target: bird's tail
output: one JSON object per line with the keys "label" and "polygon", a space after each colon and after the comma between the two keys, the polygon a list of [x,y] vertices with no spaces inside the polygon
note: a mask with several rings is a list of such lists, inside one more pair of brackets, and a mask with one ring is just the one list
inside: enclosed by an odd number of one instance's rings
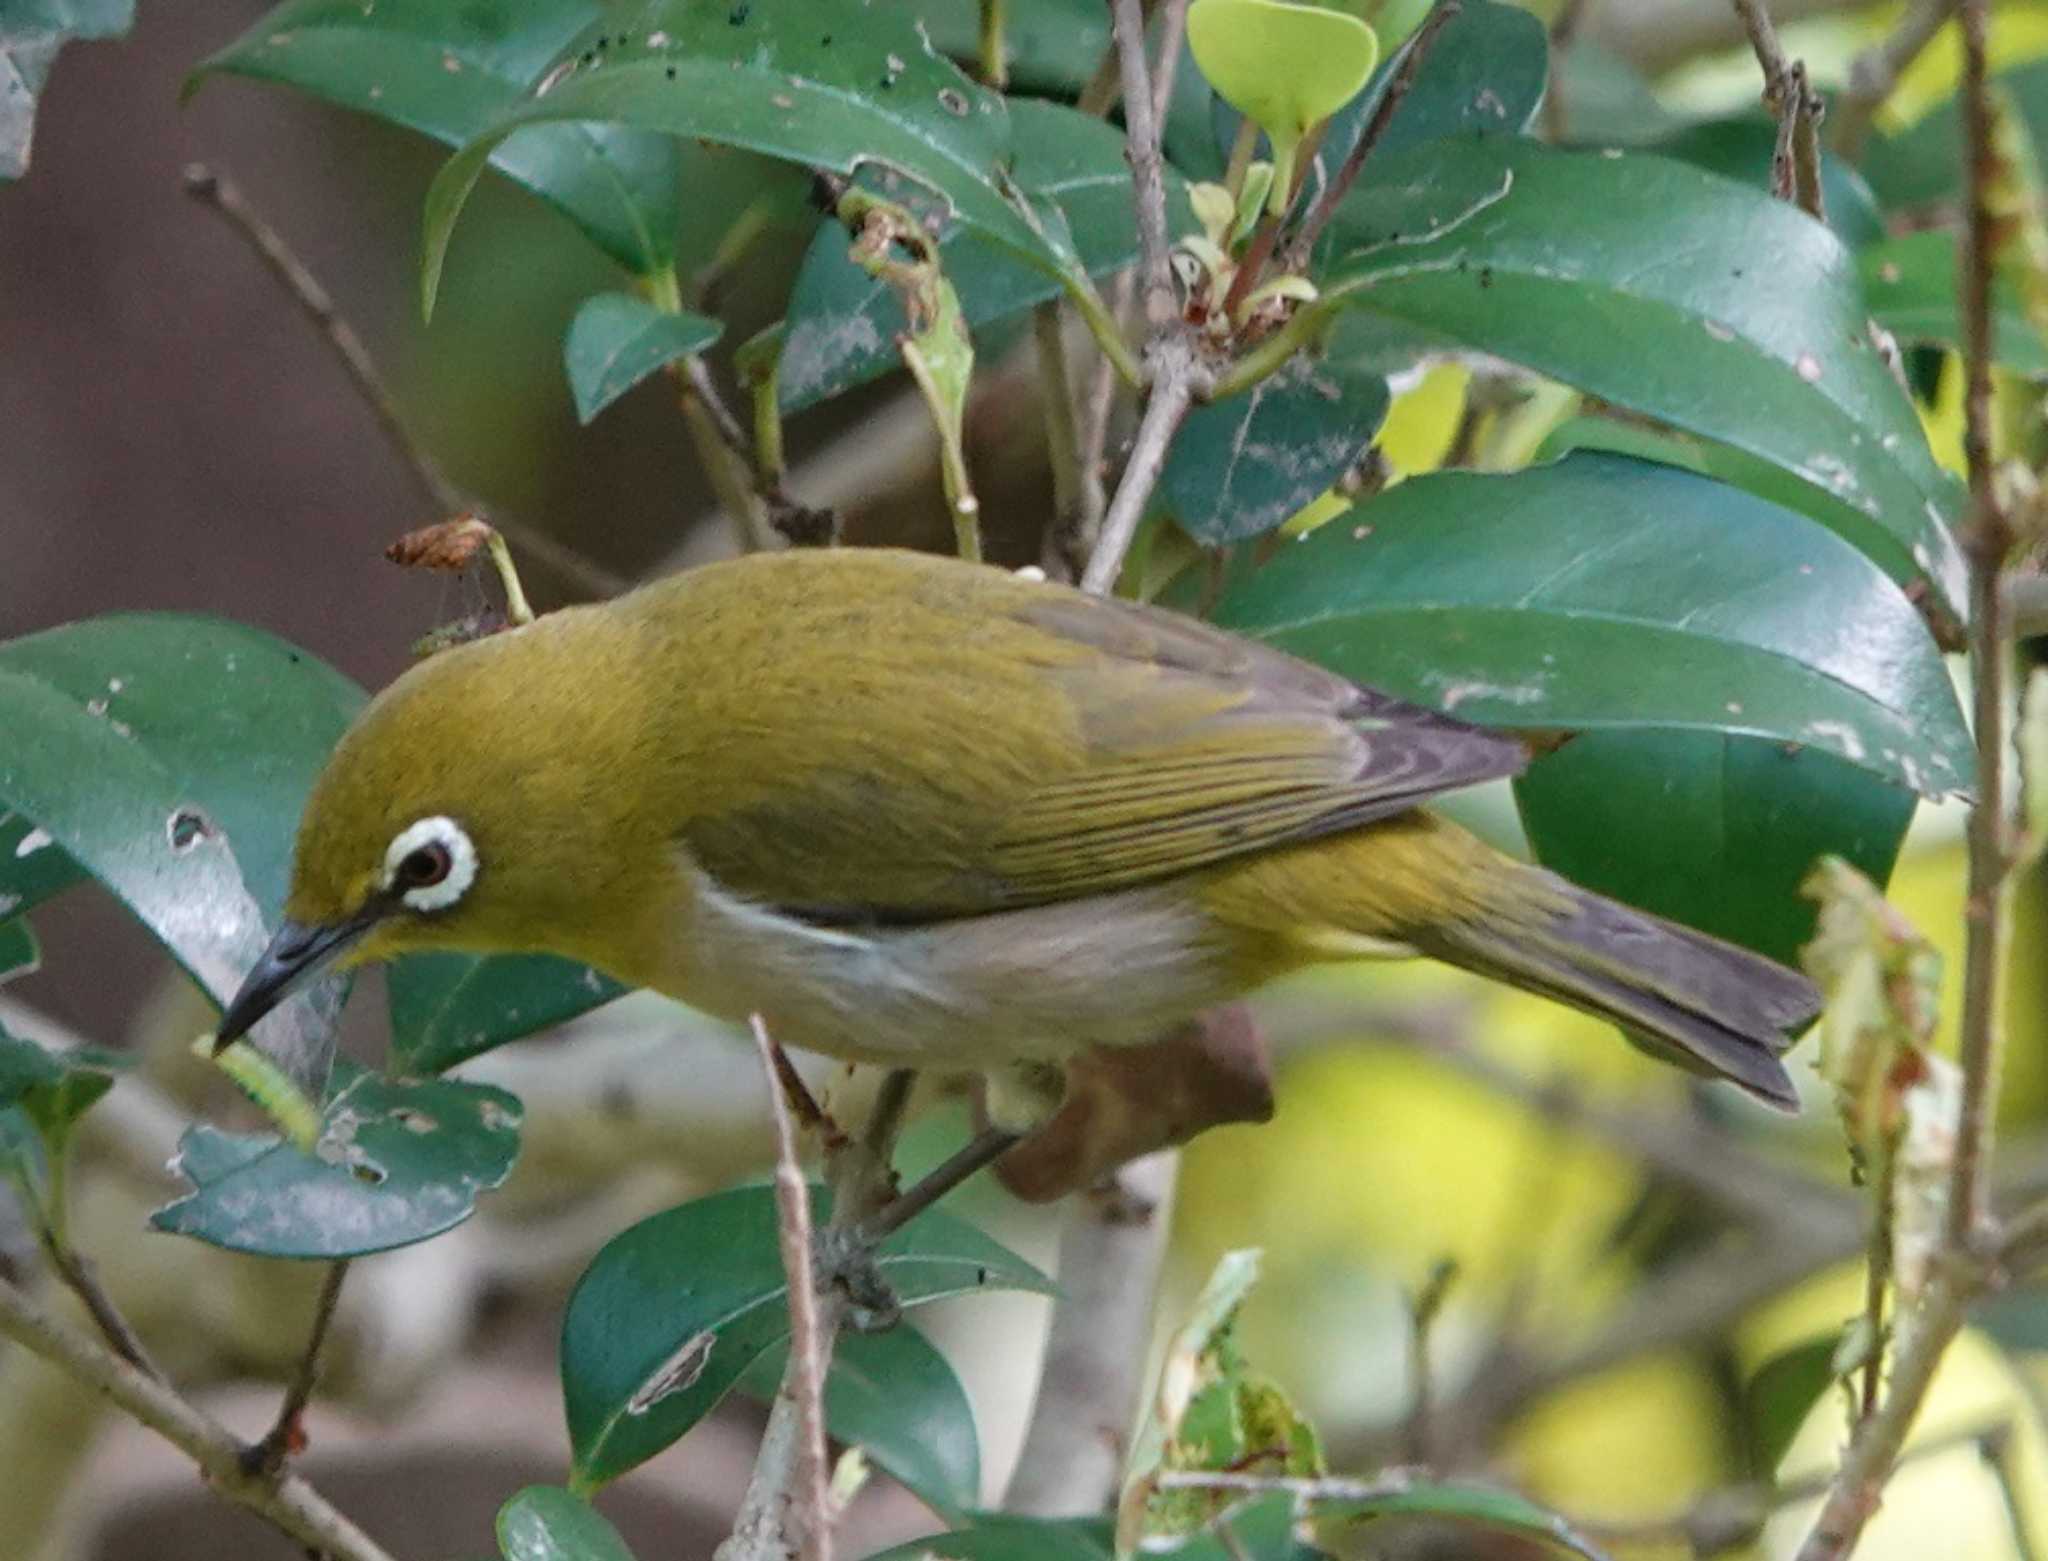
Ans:
{"label": "bird's tail", "polygon": [[1507,871],[1526,876],[1509,915],[1438,922],[1408,940],[1419,952],[1614,1021],[1660,1054],[1694,1070],[1728,1079],[1771,1105],[1795,1110],[1797,1094],[1778,1057],[1788,1043],[1784,1031],[1811,1019],[1821,1006],[1818,991],[1804,976],[1753,952],[1585,891],[1553,874],[1517,864]]}

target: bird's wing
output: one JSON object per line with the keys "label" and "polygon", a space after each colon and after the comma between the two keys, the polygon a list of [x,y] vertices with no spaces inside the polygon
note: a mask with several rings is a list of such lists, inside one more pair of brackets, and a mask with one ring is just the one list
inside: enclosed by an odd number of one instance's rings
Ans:
{"label": "bird's wing", "polygon": [[[921,922],[1136,887],[1230,858],[1366,824],[1450,790],[1519,772],[1528,757],[1521,743],[1357,686],[1319,668],[1181,616],[939,561],[845,549],[811,608],[832,646],[803,673],[777,670],[775,646],[764,645],[750,708],[722,720],[722,742],[741,746],[720,768],[750,778],[699,811],[679,832],[696,861],[736,893],[824,919]],[[886,558],[913,572],[914,614],[875,606],[860,574]],[[775,621],[772,603],[792,578],[751,599],[758,621]]]}

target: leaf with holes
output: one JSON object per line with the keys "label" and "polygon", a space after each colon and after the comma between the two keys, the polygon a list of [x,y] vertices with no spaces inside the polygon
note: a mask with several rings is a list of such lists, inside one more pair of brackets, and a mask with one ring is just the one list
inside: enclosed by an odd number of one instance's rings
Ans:
{"label": "leaf with holes", "polygon": [[[1856,257],[1871,315],[1903,344],[1927,344],[1960,351],[1962,334],[1957,302],[1957,235],[1945,230],[1928,230],[1873,244]],[[2006,275],[1994,276],[1991,309],[1994,361],[2014,372],[2036,379],[2048,378],[2048,344],[2028,320],[2020,293]]]}
{"label": "leaf with holes", "polygon": [[323,1109],[321,1134],[313,1154],[303,1154],[272,1134],[229,1135],[202,1124],[186,1131],[175,1166],[195,1190],[151,1216],[154,1227],[237,1251],[276,1257],[335,1259],[386,1250],[435,1236],[470,1217],[478,1195],[501,1184],[517,1157],[521,1104],[504,1090],[464,1082],[394,1080],[364,1073],[349,1080]]}
{"label": "leaf with holes", "polygon": [[1390,406],[1386,379],[1371,366],[1334,351],[1326,357],[1295,356],[1282,370],[1240,395],[1199,407],[1189,415],[1169,452],[1161,480],[1161,497],[1177,522],[1199,541],[1214,547],[1274,530],[1351,469],[1370,446]]}
{"label": "leaf with holes", "polygon": [[[895,338],[908,326],[898,290],[859,267],[848,255],[849,238],[838,221],[821,223],[799,270],[788,304],[784,346],[778,369],[778,396],[784,411],[799,411],[901,365]],[[1084,270],[1094,276],[1121,268],[1137,258],[1134,210],[1123,136],[1100,120],[1058,105],[1021,98],[1008,104],[1015,159],[1011,177],[1051,229],[1065,228]],[[1059,294],[1061,284],[1045,272],[981,241],[972,226],[945,224],[939,238],[941,266],[959,294],[961,311],[971,329],[991,325]],[[921,212],[932,223],[944,221],[938,202],[920,196],[908,179],[871,169],[861,175],[861,186]],[[1196,229],[1182,179],[1167,171],[1169,234],[1176,237]]]}
{"label": "leaf with holes", "polygon": [[[188,92],[210,73],[225,73],[278,82],[460,148],[516,107],[556,54],[604,14],[595,0],[468,0],[456,7],[434,0],[286,0],[196,69]],[[633,274],[654,273],[673,259],[683,182],[679,147],[667,136],[596,124],[554,124],[533,128],[506,139],[489,154],[490,165],[562,212],[597,246]]]}
{"label": "leaf with holes", "polygon": [[69,42],[117,37],[128,32],[133,22],[134,0],[35,0],[31,4],[10,6],[0,18],[0,183],[22,178],[28,170],[37,101],[58,54]]}
{"label": "leaf with holes", "polygon": [[[843,1332],[836,1343],[823,1396],[827,1430],[836,1440],[863,1448],[870,1458],[936,1511],[951,1521],[976,1504],[980,1489],[979,1445],[972,1407],[959,1380],[944,1356],[913,1327],[904,1324],[880,1333]],[[787,1339],[764,1352],[735,1384],[738,1391],[766,1402],[775,1397],[788,1356]]]}
{"label": "leaf with holes", "polygon": [[431,953],[408,956],[393,963],[388,973],[394,1066],[408,1073],[437,1073],[503,1044],[565,1022],[624,994],[625,988],[591,968],[548,955],[479,956]]}
{"label": "leaf with holes", "polygon": [[1789,511],[1692,473],[1611,455],[1579,453],[1554,465],[1501,476],[1451,472],[1410,480],[1289,545],[1219,601],[1215,620],[1371,685],[1485,724],[1568,731],[1676,728],[1760,737],[1820,749],[1928,796],[1967,790],[1973,779],[1973,749],[1940,655],[1907,598],[1843,539]]}
{"label": "leaf with holes", "polygon": [[582,1498],[560,1487],[535,1485],[522,1489],[503,1505],[496,1519],[496,1531],[503,1561],[633,1561],[632,1554],[614,1527]]}
{"label": "leaf with holes", "polygon": [[675,360],[704,350],[716,342],[724,329],[719,321],[687,312],[667,312],[630,293],[602,293],[585,301],[570,324],[565,343],[565,366],[580,421],[586,424],[636,384]]}
{"label": "leaf with holes", "polygon": [[[789,1322],[772,1189],[758,1185],[702,1198],[643,1220],[608,1243],[579,1280],[564,1318],[561,1371],[573,1459],[573,1486],[584,1491],[606,1484],[668,1446],[710,1411],[758,1357],[788,1336]],[[942,1210],[931,1210],[881,1243],[874,1257],[880,1272],[905,1306],[993,1288],[1052,1290],[1044,1276],[968,1224]],[[813,1210],[821,1229],[829,1214],[829,1194],[814,1189]]]}
{"label": "leaf with holes", "polygon": [[[1949,529],[1960,505],[1960,486],[1936,465],[1912,406],[1873,344],[1852,258],[1833,234],[1788,204],[1668,159],[1641,155],[1561,152],[1525,140],[1441,141],[1379,166],[1334,223],[1325,295],[1456,344],[1497,355],[1773,464],[1812,490],[1808,512],[1856,545],[1903,587],[1930,592],[1929,608],[1952,630],[1965,614],[1964,563]],[[1468,192],[1491,181],[1495,197],[1475,204]]]}
{"label": "leaf with holes", "polygon": [[[59,879],[75,864],[116,895],[218,1003],[228,999],[278,923],[300,807],[327,753],[364,701],[359,688],[310,655],[259,631],[220,620],[161,613],[91,619],[0,644],[0,728],[10,735],[0,754],[0,805],[32,827],[16,839],[10,864],[19,867],[55,849]],[[265,1048],[313,1094],[321,1093],[332,1043],[332,1020],[347,982],[337,978],[290,999],[261,1029]],[[0,893],[24,894],[0,878]]]}
{"label": "leaf with holes", "polygon": [[1054,277],[1077,284],[1079,266],[1069,246],[1045,230],[1016,196],[1007,171],[1011,150],[1005,102],[932,53],[908,10],[863,6],[855,0],[813,0],[802,6],[764,4],[708,5],[695,0],[645,0],[609,14],[567,45],[534,92],[461,150],[436,179],[427,200],[423,299],[431,309],[452,228],[483,165],[508,135],[530,125],[593,120],[712,142],[850,175],[870,163],[893,168],[939,195],[959,219]]}

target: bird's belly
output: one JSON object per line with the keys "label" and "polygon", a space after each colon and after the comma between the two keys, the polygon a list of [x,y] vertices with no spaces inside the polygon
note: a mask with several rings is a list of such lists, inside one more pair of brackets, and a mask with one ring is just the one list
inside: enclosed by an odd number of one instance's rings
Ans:
{"label": "bird's belly", "polygon": [[824,927],[733,895],[699,873],[688,940],[673,980],[661,983],[675,997],[739,1022],[760,1012],[777,1040],[853,1060],[899,1065],[983,1068],[1018,1060],[1057,1061],[1090,1045],[1140,1043],[1203,1008],[1236,996],[1222,931],[1196,905],[1149,890],[912,926]]}

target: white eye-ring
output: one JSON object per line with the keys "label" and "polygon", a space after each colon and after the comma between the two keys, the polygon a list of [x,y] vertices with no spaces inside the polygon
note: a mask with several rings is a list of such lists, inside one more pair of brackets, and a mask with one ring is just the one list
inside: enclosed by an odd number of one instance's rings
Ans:
{"label": "white eye-ring", "polygon": [[426,912],[442,910],[456,903],[473,883],[478,869],[478,857],[472,842],[459,824],[445,816],[434,816],[417,821],[398,834],[387,849],[383,879],[384,890],[398,889],[401,902],[415,910]]}

